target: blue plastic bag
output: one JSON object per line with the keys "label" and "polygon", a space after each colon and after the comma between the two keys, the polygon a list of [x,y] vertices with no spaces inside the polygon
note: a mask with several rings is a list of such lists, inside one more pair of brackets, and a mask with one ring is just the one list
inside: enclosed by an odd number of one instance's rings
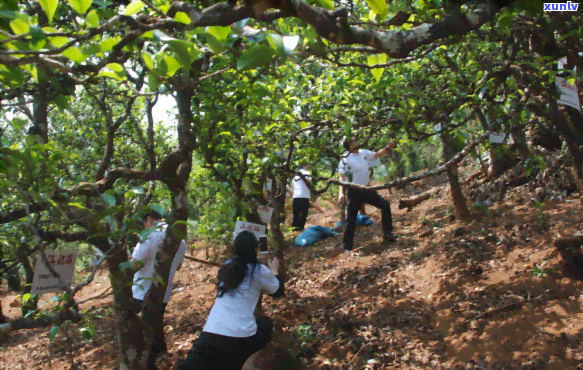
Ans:
{"label": "blue plastic bag", "polygon": [[331,236],[335,236],[339,234],[331,228],[320,226],[311,226],[295,238],[294,243],[296,246],[303,247],[309,246],[314,244],[319,241]]}
{"label": "blue plastic bag", "polygon": [[[368,216],[360,214],[357,215],[356,222],[356,226],[368,226],[373,224],[374,223]],[[341,226],[341,222],[339,221],[338,220],[337,226],[339,227]]]}

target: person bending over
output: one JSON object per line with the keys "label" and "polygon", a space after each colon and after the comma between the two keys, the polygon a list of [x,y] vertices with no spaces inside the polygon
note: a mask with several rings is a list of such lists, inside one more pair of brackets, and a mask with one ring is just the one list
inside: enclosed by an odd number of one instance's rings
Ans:
{"label": "person bending over", "polygon": [[[380,196],[376,191],[370,190],[364,190],[349,188],[347,192],[348,201],[346,227],[343,239],[343,245],[345,252],[349,254],[352,249],[358,211],[364,203],[369,204],[382,210],[382,225],[385,243],[389,243],[394,241],[392,221],[390,206],[389,202]],[[338,171],[340,175],[340,180],[346,182],[346,174],[352,175],[352,183],[363,186],[368,186],[370,179],[370,175],[368,162],[387,154],[389,150],[395,147],[394,142],[389,142],[385,148],[376,153],[369,150],[361,149],[357,139],[355,137],[344,140],[343,145],[347,151],[342,157],[340,162]],[[344,194],[342,186],[340,186],[339,204],[342,204],[344,200]]]}
{"label": "person bending over", "polygon": [[270,319],[264,316],[255,318],[253,314],[262,290],[274,297],[281,297],[284,293],[284,286],[283,281],[278,275],[279,261],[275,258],[269,262],[269,267],[258,262],[259,243],[255,235],[248,231],[243,231],[237,235],[234,241],[235,258],[226,262],[219,270],[217,285],[217,297],[201,334],[190,350],[186,358],[177,366],[181,370],[240,370],[247,359],[253,354],[264,348],[271,339],[273,323]]}

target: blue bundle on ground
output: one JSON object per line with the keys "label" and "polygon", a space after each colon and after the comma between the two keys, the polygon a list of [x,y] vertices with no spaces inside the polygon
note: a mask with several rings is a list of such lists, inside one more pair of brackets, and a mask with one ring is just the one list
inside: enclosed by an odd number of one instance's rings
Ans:
{"label": "blue bundle on ground", "polygon": [[[373,224],[374,222],[367,216],[359,213],[357,216],[356,222],[356,226],[368,226]],[[337,226],[339,227],[341,226],[341,222],[339,221],[338,220]]]}
{"label": "blue bundle on ground", "polygon": [[331,236],[335,236],[339,234],[331,228],[320,226],[311,226],[295,238],[294,243],[296,246],[303,247],[309,246],[314,244],[319,241]]}

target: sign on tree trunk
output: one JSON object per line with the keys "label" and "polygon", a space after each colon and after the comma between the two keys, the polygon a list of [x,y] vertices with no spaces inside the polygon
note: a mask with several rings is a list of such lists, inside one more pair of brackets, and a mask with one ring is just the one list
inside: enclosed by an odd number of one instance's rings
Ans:
{"label": "sign on tree trunk", "polygon": [[[73,277],[77,252],[75,251],[48,251],[47,249],[46,253],[48,261],[55,271],[58,273],[61,280],[65,285],[70,287]],[[62,291],[57,278],[53,276],[43,261],[40,253],[38,252],[33,280],[30,294],[39,294]]]}

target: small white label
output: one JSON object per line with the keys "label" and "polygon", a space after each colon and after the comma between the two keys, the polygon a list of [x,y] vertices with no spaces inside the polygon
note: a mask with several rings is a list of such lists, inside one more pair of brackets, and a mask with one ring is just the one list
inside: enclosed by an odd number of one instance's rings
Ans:
{"label": "small white label", "polygon": [[508,140],[508,144],[514,144],[514,140],[512,134],[509,134]]}
{"label": "small white label", "polygon": [[[45,250],[47,259],[53,268],[59,275],[61,280],[66,286],[70,287],[73,277],[77,252],[75,251],[53,251]],[[35,269],[31,291],[31,294],[41,294],[62,291],[57,278],[53,276],[42,260],[42,256],[39,252],[36,257],[36,262]]]}
{"label": "small white label", "polygon": [[249,231],[253,232],[256,236],[258,238],[266,235],[266,225],[262,225],[243,221],[238,220],[236,223],[235,229],[233,235],[233,241],[237,235],[241,232],[246,230]]}
{"label": "small white label", "polygon": [[492,143],[501,143],[503,142],[506,135],[505,133],[497,133],[493,132],[489,137],[489,141]]}
{"label": "small white label", "polygon": [[269,223],[271,220],[274,209],[272,207],[262,206],[258,206],[257,210],[263,223]]}
{"label": "small white label", "polygon": [[577,87],[576,87],[575,83],[569,84],[565,78],[560,77],[556,77],[556,83],[557,87],[561,93],[560,99],[556,100],[560,104],[570,106],[580,111],[581,111],[580,103],[578,95]]}
{"label": "small white label", "polygon": [[434,130],[438,132],[441,131],[441,123],[439,123],[434,126]]}
{"label": "small white label", "polygon": [[267,179],[267,180],[264,186],[264,190],[271,191],[272,187],[272,181],[271,179]]}

